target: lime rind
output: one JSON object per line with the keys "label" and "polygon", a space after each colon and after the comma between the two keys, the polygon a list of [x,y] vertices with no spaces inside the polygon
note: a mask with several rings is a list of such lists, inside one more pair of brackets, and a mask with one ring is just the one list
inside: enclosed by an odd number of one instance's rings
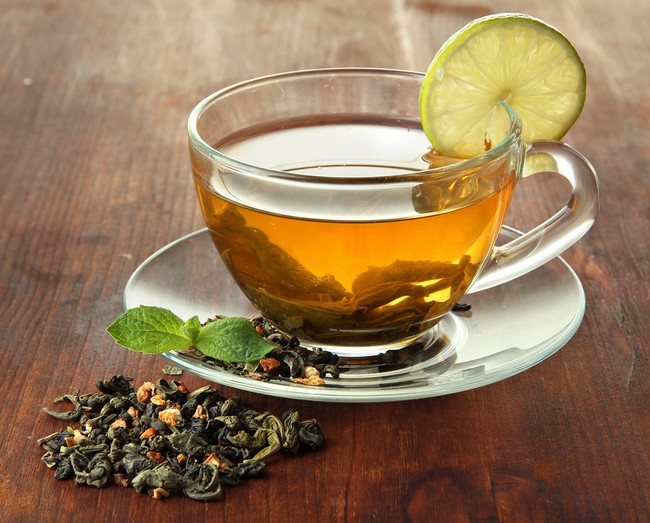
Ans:
{"label": "lime rind", "polygon": [[471,157],[502,140],[510,127],[510,118],[499,101],[505,101],[520,117],[523,123],[522,134],[525,140],[546,139],[560,139],[575,123],[584,105],[586,90],[586,75],[583,63],[573,45],[556,29],[542,21],[527,15],[504,13],[474,20],[450,37],[437,53],[427,71],[420,95],[420,106],[423,128],[434,148],[443,155],[458,157]]}

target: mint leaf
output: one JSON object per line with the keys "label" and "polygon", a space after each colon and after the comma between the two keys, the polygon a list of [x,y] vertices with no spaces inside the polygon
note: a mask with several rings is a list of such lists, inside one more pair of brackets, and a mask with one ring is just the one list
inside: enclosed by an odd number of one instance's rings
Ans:
{"label": "mint leaf", "polygon": [[[108,333],[113,337],[118,344],[130,350],[151,354],[158,354],[173,350],[181,350],[190,346],[192,342],[184,330],[185,324],[180,318],[167,309],[151,306],[142,306],[128,310],[117,318],[107,329]],[[188,330],[193,331],[193,327],[188,327]]]}
{"label": "mint leaf", "polygon": [[191,341],[193,343],[195,342],[202,328],[200,321],[198,316],[194,316],[188,320],[182,328],[183,331]]}
{"label": "mint leaf", "polygon": [[258,360],[264,357],[276,347],[273,343],[266,341],[257,331],[251,322],[245,318],[229,317],[205,324],[194,343],[195,347],[205,355],[229,363],[234,362],[243,363]]}
{"label": "mint leaf", "polygon": [[153,306],[141,306],[127,311],[117,318],[107,330],[117,343],[130,350],[151,354],[158,354],[173,350],[181,350],[193,346],[207,356],[229,363],[245,363],[261,359],[274,349],[276,345],[264,339],[257,331],[251,322],[245,318],[233,317],[210,322],[203,326],[196,315],[185,322],[169,310]]}

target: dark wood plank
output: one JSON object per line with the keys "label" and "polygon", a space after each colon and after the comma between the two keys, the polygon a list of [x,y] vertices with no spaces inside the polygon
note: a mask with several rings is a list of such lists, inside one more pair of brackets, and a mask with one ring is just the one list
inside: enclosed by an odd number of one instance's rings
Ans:
{"label": "dark wood plank", "polygon": [[[421,0],[216,2],[0,1],[0,225],[0,391],[3,428],[0,434],[0,521],[100,521],[149,519],[167,521],[210,519],[229,521],[650,521],[650,443],[648,331],[649,216],[650,108],[647,31],[650,3],[628,0],[612,4],[573,0],[561,4],[499,1],[488,4]],[[520,10],[541,17],[564,31],[583,57],[589,74],[589,96],[582,116],[566,139],[591,159],[601,177],[601,213],[593,230],[564,256],[582,279],[588,302],[585,320],[574,338],[556,355],[525,373],[487,387],[451,396],[391,404],[325,404],[258,396],[225,388],[224,395],[238,394],[255,408],[279,413],[291,408],[321,421],[328,435],[326,450],[295,458],[275,456],[266,476],[227,490],[224,501],[207,504],[179,498],[159,502],[118,486],[100,490],[57,481],[41,462],[37,439],[62,427],[40,410],[54,397],[77,388],[91,392],[96,379],[124,372],[139,382],[160,378],[164,360],[116,348],[104,330],[120,311],[123,285],[140,262],[161,245],[203,226],[187,168],[186,116],[198,100],[221,86],[262,74],[309,67],[358,65],[423,70],[446,37],[471,19],[495,11]],[[508,223],[529,229],[563,204],[563,189],[551,180],[528,180],[521,184]],[[191,389],[205,382],[187,374],[182,378]]]}

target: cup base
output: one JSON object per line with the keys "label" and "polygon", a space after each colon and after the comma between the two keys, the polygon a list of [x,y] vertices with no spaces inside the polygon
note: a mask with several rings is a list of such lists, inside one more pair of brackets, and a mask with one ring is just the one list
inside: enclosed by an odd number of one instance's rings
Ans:
{"label": "cup base", "polygon": [[467,335],[464,325],[454,314],[450,313],[443,317],[441,321],[432,328],[419,335],[403,341],[398,344],[393,343],[384,345],[360,346],[345,346],[314,343],[301,340],[301,345],[310,348],[320,348],[338,355],[341,359],[341,365],[345,367],[353,367],[358,370],[364,367],[377,371],[386,372],[416,365],[424,365],[428,366],[440,364],[452,358],[456,352],[457,348],[463,344]]}

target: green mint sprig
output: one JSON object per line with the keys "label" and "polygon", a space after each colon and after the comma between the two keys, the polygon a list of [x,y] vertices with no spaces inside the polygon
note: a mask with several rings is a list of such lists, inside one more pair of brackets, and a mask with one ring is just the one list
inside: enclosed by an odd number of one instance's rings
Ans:
{"label": "green mint sprig", "polygon": [[237,317],[232,317],[221,319],[201,325],[197,315],[184,321],[169,310],[153,306],[141,306],[127,310],[121,315],[106,329],[118,344],[130,350],[150,354],[158,354],[174,350],[179,351],[193,346],[206,356],[229,363],[245,363],[261,359],[277,347],[262,337],[248,319]]}

